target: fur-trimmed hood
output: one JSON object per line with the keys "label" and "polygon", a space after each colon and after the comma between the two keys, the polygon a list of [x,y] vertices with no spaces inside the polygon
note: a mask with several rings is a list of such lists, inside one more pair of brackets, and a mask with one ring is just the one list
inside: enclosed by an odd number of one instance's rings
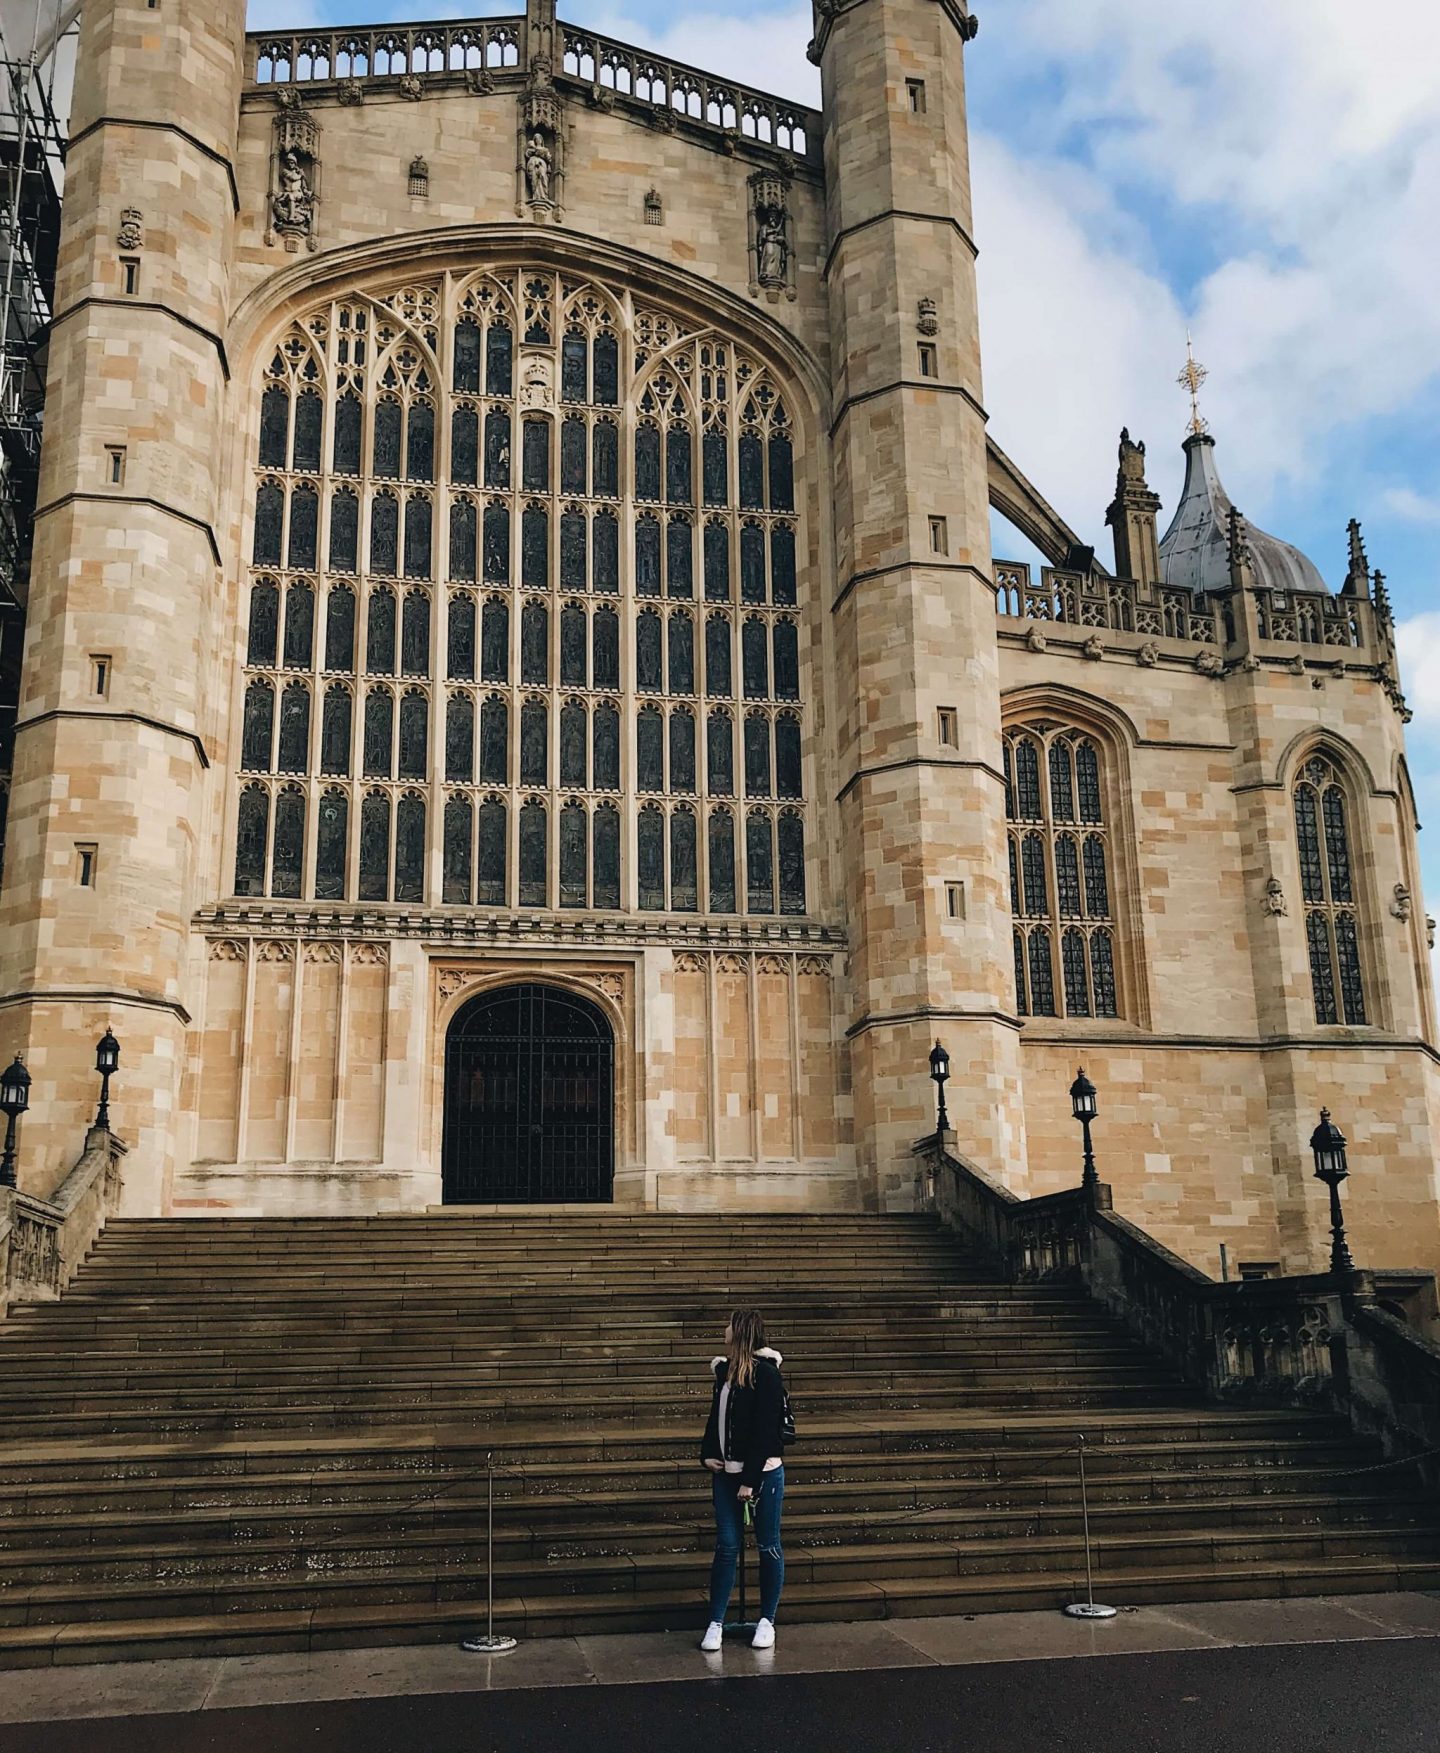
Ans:
{"label": "fur-trimmed hood", "polygon": [[[768,1346],[757,1349],[755,1355],[760,1358],[764,1358],[774,1364],[777,1369],[783,1364],[783,1355],[777,1350]],[[727,1362],[726,1356],[722,1354],[713,1357],[710,1366],[712,1376],[718,1375],[719,1367]]]}

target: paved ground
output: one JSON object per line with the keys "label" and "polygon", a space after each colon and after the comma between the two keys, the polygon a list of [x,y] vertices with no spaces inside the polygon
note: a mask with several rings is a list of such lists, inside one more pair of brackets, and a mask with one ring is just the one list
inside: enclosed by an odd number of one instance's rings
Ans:
{"label": "paved ground", "polygon": [[467,1657],[455,1649],[398,1649],[56,1669],[0,1674],[0,1745],[4,1753],[324,1753],[502,1753],[590,1753],[723,1746],[727,1753],[833,1753],[854,1747],[892,1753],[1178,1753],[1256,1753],[1433,1753],[1440,1740],[1440,1596],[1393,1595],[1140,1609],[1095,1627],[1043,1613],[784,1628],[773,1656],[738,1645],[707,1659],[685,1637],[653,1635],[536,1641],[502,1658]]}

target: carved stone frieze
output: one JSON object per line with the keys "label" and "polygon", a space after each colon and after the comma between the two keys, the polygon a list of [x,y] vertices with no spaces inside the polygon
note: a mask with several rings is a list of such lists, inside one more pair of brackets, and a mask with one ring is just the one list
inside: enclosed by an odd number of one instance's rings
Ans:
{"label": "carved stone frieze", "polygon": [[248,956],[247,945],[242,941],[231,939],[210,939],[209,955],[211,960],[234,963],[244,963]]}
{"label": "carved stone frieze", "polygon": [[273,939],[261,941],[257,946],[256,955],[257,961],[263,963],[292,963],[295,959],[295,945],[292,941]]}

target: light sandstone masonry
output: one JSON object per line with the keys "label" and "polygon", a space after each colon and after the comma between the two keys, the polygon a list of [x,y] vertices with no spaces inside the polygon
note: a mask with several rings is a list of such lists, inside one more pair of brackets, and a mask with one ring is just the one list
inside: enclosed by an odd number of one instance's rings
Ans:
{"label": "light sandstone masonry", "polygon": [[[1366,1265],[1440,1266],[1436,1029],[1401,721],[1372,673],[1287,668],[1293,653],[1241,631],[1260,666],[1202,675],[1183,641],[1106,632],[1097,663],[1066,628],[1033,650],[1022,622],[996,625],[960,6],[865,0],[817,20],[824,126],[797,160],[564,84],[564,222],[516,213],[518,76],[427,78],[413,99],[394,77],[364,79],[358,103],[329,81],[295,91],[319,124],[315,250],[269,239],[277,89],[246,85],[242,0],[90,1],[84,11],[49,381],[42,487],[0,937],[0,1055],[24,1049],[36,1083],[22,1134],[22,1184],[44,1194],[61,1180],[93,1105],[92,1043],[110,1022],[123,1042],[114,1107],[128,1141],[128,1211],[312,1212],[417,1209],[440,1200],[445,1029],[468,995],[524,977],[587,995],[616,1034],[616,1202],[665,1210],[902,1208],[916,1197],[909,1144],[934,1122],[926,1055],[938,1034],[951,1052],[950,1116],[961,1148],[1022,1195],[1073,1184],[1080,1160],[1066,1089],[1081,1061],[1100,1088],[1099,1153],[1120,1209],[1210,1272],[1229,1259],[1304,1269],[1324,1259],[1325,1211],[1304,1143],[1324,1102],[1352,1137],[1351,1242]],[[336,297],[530,263],[720,330],[773,373],[793,411],[807,859],[804,919],[743,923],[346,903],[235,899],[233,873],[261,377],[288,326]],[[1038,719],[1078,726],[1102,749],[1119,943],[1120,1020],[1076,1021],[1015,1015],[1000,725]],[[1322,737],[1348,783],[1371,1024],[1355,1030],[1314,1025],[1290,791],[1299,760]],[[752,292],[750,177],[785,169],[795,296]],[[125,207],[145,216],[139,297],[125,298],[115,237]],[[97,887],[75,884],[76,842],[99,846]],[[115,658],[109,699],[88,695],[93,652]],[[428,895],[439,892],[439,824],[426,847]],[[107,480],[107,446],[126,448],[124,483]],[[428,161],[428,196],[408,192],[414,157]],[[939,708],[955,712],[956,742],[940,742]],[[1408,919],[1391,910],[1397,882],[1413,897]]]}

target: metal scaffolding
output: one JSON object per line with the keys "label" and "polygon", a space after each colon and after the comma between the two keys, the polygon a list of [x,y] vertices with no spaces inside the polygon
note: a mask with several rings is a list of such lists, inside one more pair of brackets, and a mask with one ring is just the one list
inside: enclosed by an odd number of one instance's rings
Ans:
{"label": "metal scaffolding", "polygon": [[77,0],[6,0],[0,7],[0,872],[3,865],[7,809],[43,422],[46,349],[53,309],[74,32],[80,8]]}

